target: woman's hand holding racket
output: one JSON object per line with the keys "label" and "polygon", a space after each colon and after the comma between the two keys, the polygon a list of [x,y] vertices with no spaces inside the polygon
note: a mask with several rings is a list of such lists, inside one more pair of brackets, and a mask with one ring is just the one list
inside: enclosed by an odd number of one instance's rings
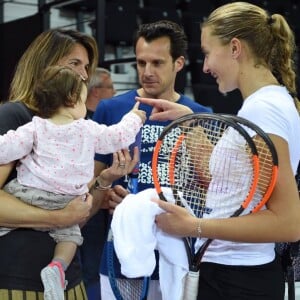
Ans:
{"label": "woman's hand holding racket", "polygon": [[166,212],[156,216],[155,221],[158,227],[162,229],[165,232],[173,235],[182,236],[180,237],[187,236],[191,236],[197,237],[197,233],[195,229],[196,228],[195,224],[198,222],[198,218],[193,216],[184,208],[180,206],[158,199],[153,199],[152,201],[156,202],[160,208]]}

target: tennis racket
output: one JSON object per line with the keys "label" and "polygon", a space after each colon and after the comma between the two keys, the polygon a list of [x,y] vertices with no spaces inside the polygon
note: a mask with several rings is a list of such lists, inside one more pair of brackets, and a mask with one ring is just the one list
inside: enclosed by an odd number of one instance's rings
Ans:
{"label": "tennis racket", "polygon": [[276,183],[278,168],[278,158],[276,150],[274,144],[270,138],[260,127],[246,119],[239,116],[233,115],[225,115],[244,128],[252,138],[255,144],[258,153],[259,159],[259,167],[260,169],[258,183],[258,188],[260,189],[262,197],[258,202],[256,206],[252,208],[251,212],[256,212],[260,210],[266,203],[269,199]]}
{"label": "tennis racket", "polygon": [[[115,263],[117,259],[115,253],[113,240],[113,236],[111,227],[108,234],[107,243],[107,264],[108,270],[109,280],[113,293],[117,300],[139,300],[146,299],[147,296],[150,278],[149,277],[139,278],[128,278],[124,276],[116,276],[115,272],[116,268]],[[128,191],[134,194],[138,192],[138,183],[139,161],[134,168],[132,172],[128,177]],[[135,142],[129,146],[129,150],[132,156],[135,146],[141,147],[141,131],[137,134]]]}
{"label": "tennis racket", "polygon": [[[152,165],[152,169],[155,188],[161,200],[167,200],[163,193],[162,186],[169,186],[172,191],[177,205],[183,206],[193,215],[199,218],[226,218],[256,211],[262,207],[261,201],[266,202],[276,179],[276,168],[272,167],[277,161],[272,156],[264,158],[269,161],[262,167],[256,144],[244,127],[230,117],[214,114],[191,114],[175,121],[165,128],[158,140],[154,150]],[[201,259],[212,240],[207,239],[196,253],[194,247],[195,239],[186,237],[184,241],[189,263],[189,271],[186,277],[181,299],[197,299],[199,272]],[[265,181],[270,185],[260,183],[264,168],[271,168],[272,172],[263,172],[267,174],[273,173],[273,177]],[[168,182],[164,181],[168,177]]]}

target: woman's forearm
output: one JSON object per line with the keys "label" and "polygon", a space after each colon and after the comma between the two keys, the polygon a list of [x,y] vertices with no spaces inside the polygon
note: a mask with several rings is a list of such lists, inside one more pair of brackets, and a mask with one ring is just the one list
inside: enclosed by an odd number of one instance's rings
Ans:
{"label": "woman's forearm", "polygon": [[91,191],[91,193],[93,196],[93,205],[92,205],[90,217],[91,217],[96,214],[99,210],[100,209],[107,209],[108,207],[108,205],[106,201],[106,196],[108,189],[106,190],[97,189],[93,188]]}
{"label": "woman's forearm", "polygon": [[[42,228],[52,227],[57,222],[59,223],[59,218],[60,213],[52,212],[28,205],[15,197],[7,193],[3,190],[0,190],[0,201],[1,205],[0,214],[0,226],[13,227],[44,227]],[[14,168],[15,162],[10,163],[5,165],[0,165],[0,187],[2,188],[13,168]]]}
{"label": "woman's forearm", "polygon": [[58,222],[60,217],[58,211],[51,211],[38,208],[27,204],[23,202],[11,195],[7,193],[0,189],[0,199],[1,203],[0,218],[0,226],[13,227],[27,227],[25,228],[34,227],[39,227],[46,228],[56,226],[55,224]]}
{"label": "woman's forearm", "polygon": [[21,228],[50,228],[65,227],[84,222],[90,215],[92,204],[92,196],[89,194],[84,202],[81,195],[73,199],[65,208],[57,210],[48,210],[29,205],[0,189],[0,199],[1,203],[0,218],[0,226]]}

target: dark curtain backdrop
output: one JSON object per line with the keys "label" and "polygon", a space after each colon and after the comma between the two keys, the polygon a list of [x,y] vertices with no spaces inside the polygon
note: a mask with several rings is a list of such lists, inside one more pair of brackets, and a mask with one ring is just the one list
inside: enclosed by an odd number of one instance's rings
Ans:
{"label": "dark curtain backdrop", "polygon": [[1,72],[0,79],[0,101],[6,101],[8,96],[9,87],[15,68],[16,64],[23,53],[36,36],[42,32],[42,19],[40,14],[36,14],[31,16],[13,21],[0,24],[0,68]]}

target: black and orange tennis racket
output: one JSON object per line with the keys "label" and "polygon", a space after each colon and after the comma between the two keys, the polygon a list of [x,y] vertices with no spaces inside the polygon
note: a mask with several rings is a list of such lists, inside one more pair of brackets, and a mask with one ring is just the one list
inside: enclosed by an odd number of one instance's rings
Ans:
{"label": "black and orange tennis racket", "polygon": [[252,138],[255,144],[258,153],[259,159],[259,167],[260,169],[258,183],[258,188],[260,192],[255,195],[260,198],[256,201],[251,200],[254,203],[258,204],[251,209],[252,213],[260,210],[266,203],[269,199],[276,183],[278,168],[278,159],[276,150],[274,145],[272,141],[268,135],[258,126],[252,122],[246,119],[239,116],[233,115],[224,115],[230,118],[244,128]]}
{"label": "black and orange tennis racket", "polygon": [[[263,161],[258,155],[265,153],[262,150],[258,151],[255,140],[250,136],[245,127],[231,117],[214,114],[205,114],[201,113],[188,115],[173,122],[165,128],[158,140],[153,154],[152,169],[155,188],[162,200],[168,200],[163,193],[162,187],[167,185],[171,189],[177,205],[183,206],[193,215],[199,218],[211,217],[216,218],[224,218],[257,211],[266,203],[276,181],[277,159],[275,148],[267,150]],[[194,247],[195,238],[184,238],[189,265],[189,270],[184,285],[182,299],[197,299],[200,262],[205,252],[212,240],[206,240],[195,254]],[[265,145],[273,145],[270,140]],[[266,176],[266,180],[262,179]]]}

